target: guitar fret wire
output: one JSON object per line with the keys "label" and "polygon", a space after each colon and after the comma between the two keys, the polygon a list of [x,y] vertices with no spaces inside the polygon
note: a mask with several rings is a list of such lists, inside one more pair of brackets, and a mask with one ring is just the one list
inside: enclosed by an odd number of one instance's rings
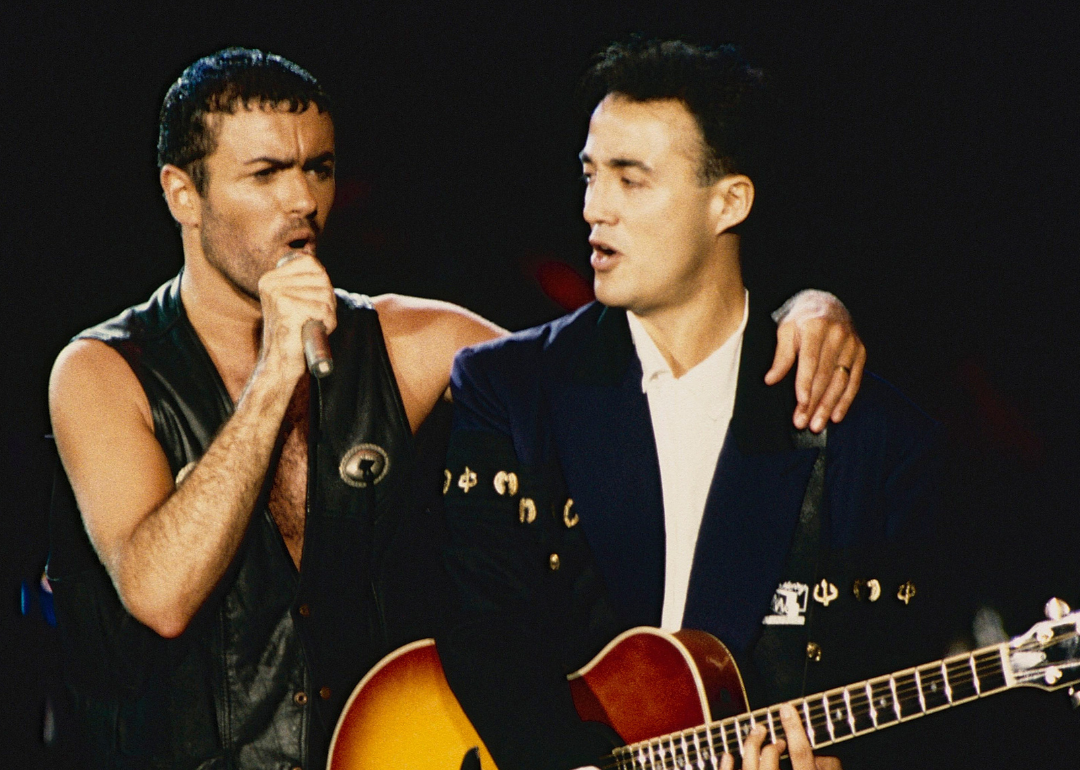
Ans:
{"label": "guitar fret wire", "polygon": [[847,712],[849,725],[853,734],[857,732],[855,719],[852,710],[850,694],[848,688],[845,686],[843,693],[845,705]]}
{"label": "guitar fret wire", "polygon": [[1007,686],[1013,686],[1016,682],[1015,677],[1012,673],[1008,665],[1006,646],[1003,644],[998,646],[998,656],[1005,680]]}
{"label": "guitar fret wire", "polygon": [[898,719],[902,718],[901,711],[897,695],[897,689],[894,676],[890,675],[889,678],[890,687],[893,698],[893,709]]}
{"label": "guitar fret wire", "polygon": [[827,730],[831,741],[835,741],[835,735],[830,712],[830,707],[827,694],[822,693],[822,706],[825,714]]}
{"label": "guitar fret wire", "polygon": [[878,714],[873,702],[873,695],[871,683],[867,679],[865,686],[868,700],[870,707],[870,713],[875,729],[878,729]]}
{"label": "guitar fret wire", "polygon": [[775,729],[772,712],[771,709],[766,711],[769,732],[771,739],[772,743],[776,743],[777,739]]}
{"label": "guitar fret wire", "polygon": [[919,670],[917,668],[914,673],[916,687],[921,711],[925,713],[926,711],[926,704]]}
{"label": "guitar fret wire", "polygon": [[981,696],[981,685],[976,668],[975,659],[974,654],[968,656],[969,658],[973,680],[975,687],[977,696]]}
{"label": "guitar fret wire", "polygon": [[816,748],[817,744],[812,722],[810,717],[808,704],[806,699],[802,699],[802,706],[803,712],[805,719],[805,724],[810,744],[812,748]]}
{"label": "guitar fret wire", "polygon": [[707,733],[710,751],[710,756],[715,770],[716,764],[716,756],[714,739],[712,729],[710,728]]}

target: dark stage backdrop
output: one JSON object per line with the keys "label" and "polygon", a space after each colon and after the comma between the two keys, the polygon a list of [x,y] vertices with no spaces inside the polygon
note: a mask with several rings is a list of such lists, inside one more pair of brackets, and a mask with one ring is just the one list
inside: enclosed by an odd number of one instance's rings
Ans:
{"label": "dark stage backdrop", "polygon": [[[950,429],[948,531],[962,605],[954,633],[964,635],[978,606],[995,606],[1011,634],[1029,626],[1050,594],[1080,600],[1077,544],[1078,329],[1076,256],[1080,120],[1078,32],[1070,3],[1019,3],[1007,11],[976,3],[906,2],[831,3],[826,11],[774,0],[691,4],[547,1],[539,11],[496,1],[237,4],[202,0],[126,10],[98,1],[66,8],[30,3],[4,10],[0,25],[0,287],[5,338],[0,429],[0,669],[4,688],[0,766],[65,767],[68,740],[58,682],[55,632],[44,619],[38,581],[47,553],[46,512],[52,466],[45,393],[50,363],[71,334],[143,298],[181,265],[179,239],[159,193],[154,158],[156,114],[165,89],[193,59],[229,44],[262,47],[294,59],[322,79],[337,101],[339,197],[320,255],[341,287],[373,294],[391,290],[459,302],[512,329],[554,318],[588,272],[577,159],[586,120],[573,101],[575,81],[596,48],[631,31],[711,42],[737,41],[771,74],[779,103],[772,174],[762,178],[746,268],[755,294],[776,303],[799,285],[828,287],[849,303],[870,351],[869,367],[895,382]],[[1034,744],[1052,767],[1073,761],[1080,721],[1059,696],[1014,696],[972,707],[969,720],[943,718],[976,761],[1019,761]]]}

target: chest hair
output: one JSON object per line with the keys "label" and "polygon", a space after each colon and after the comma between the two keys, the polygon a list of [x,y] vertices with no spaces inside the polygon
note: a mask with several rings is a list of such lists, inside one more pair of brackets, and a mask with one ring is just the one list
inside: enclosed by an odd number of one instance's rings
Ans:
{"label": "chest hair", "polygon": [[295,565],[299,570],[303,548],[306,507],[308,456],[307,452],[309,427],[307,417],[308,397],[307,377],[303,377],[297,387],[282,424],[282,447],[268,501],[268,507]]}

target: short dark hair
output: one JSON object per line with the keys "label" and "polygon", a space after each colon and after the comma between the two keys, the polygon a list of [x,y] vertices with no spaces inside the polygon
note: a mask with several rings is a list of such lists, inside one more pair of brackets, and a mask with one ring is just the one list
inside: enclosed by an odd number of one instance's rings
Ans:
{"label": "short dark hair", "polygon": [[238,107],[268,106],[297,113],[305,111],[313,103],[321,113],[331,114],[330,99],[315,78],[303,68],[280,56],[253,49],[233,47],[205,56],[187,67],[165,96],[160,113],[157,152],[158,167],[171,164],[183,169],[190,174],[200,195],[204,194],[208,180],[203,160],[216,149],[216,132],[206,119],[213,113],[235,113]]}
{"label": "short dark hair", "polygon": [[613,94],[639,102],[672,99],[681,100],[695,119],[704,137],[703,163],[699,173],[703,183],[710,183],[730,173],[745,173],[752,145],[753,127],[760,103],[764,82],[764,73],[747,63],[736,46],[707,47],[678,40],[646,40],[638,35],[625,41],[613,43],[597,55],[583,79],[581,93],[590,111],[607,96]]}

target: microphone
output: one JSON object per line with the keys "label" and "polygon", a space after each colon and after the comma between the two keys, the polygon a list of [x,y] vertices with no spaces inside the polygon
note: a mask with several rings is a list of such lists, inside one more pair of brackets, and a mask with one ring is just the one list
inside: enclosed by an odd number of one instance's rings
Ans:
{"label": "microphone", "polygon": [[[302,324],[301,334],[304,353],[307,366],[312,376],[321,379],[332,373],[333,369],[333,362],[325,326],[321,320],[309,319]],[[304,254],[294,251],[284,256],[277,264],[279,268]]]}
{"label": "microphone", "polygon": [[325,326],[322,321],[310,319],[303,324],[301,331],[304,353],[309,372],[315,377],[321,379],[332,373],[334,367]]}

